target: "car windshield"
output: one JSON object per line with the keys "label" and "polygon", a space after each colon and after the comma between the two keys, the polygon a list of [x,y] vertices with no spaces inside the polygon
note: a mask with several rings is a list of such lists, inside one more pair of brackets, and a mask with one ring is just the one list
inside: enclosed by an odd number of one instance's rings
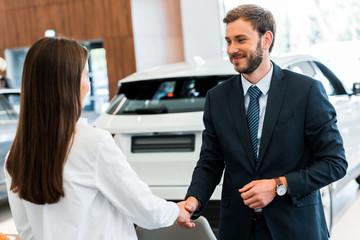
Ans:
{"label": "car windshield", "polygon": [[174,113],[188,112],[203,111],[204,104],[207,91],[213,87],[223,82],[233,75],[224,75],[222,76],[199,76],[193,77],[171,78],[150,80],[121,83],[117,96],[112,100],[107,111],[108,114],[118,115],[125,114],[151,114]]}

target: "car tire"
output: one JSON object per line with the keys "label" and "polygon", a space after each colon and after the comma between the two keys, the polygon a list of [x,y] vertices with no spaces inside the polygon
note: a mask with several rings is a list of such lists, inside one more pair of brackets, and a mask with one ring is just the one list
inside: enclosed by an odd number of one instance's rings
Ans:
{"label": "car tire", "polygon": [[331,184],[320,189],[321,197],[323,205],[326,221],[329,233],[331,233],[333,218],[333,204],[332,200],[333,200],[332,192],[332,188]]}

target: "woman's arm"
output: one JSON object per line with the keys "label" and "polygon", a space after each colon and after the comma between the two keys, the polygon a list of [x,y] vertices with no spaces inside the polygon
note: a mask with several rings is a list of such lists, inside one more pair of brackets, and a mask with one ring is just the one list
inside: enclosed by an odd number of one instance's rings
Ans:
{"label": "woman's arm", "polygon": [[96,185],[102,193],[122,214],[126,216],[134,223],[145,228],[150,229],[169,226],[173,224],[179,215],[179,208],[175,203],[166,201],[152,194],[149,188],[136,174],[129,164],[125,156],[115,143],[110,134],[106,134],[99,144],[96,160]]}
{"label": "woman's arm", "polygon": [[7,187],[8,199],[10,206],[12,215],[19,235],[21,239],[22,240],[29,240],[34,239],[34,237],[28,218],[25,207],[24,208],[23,202],[18,196],[18,195],[10,190],[11,182],[11,178],[5,167],[4,172],[5,170],[6,183]]}

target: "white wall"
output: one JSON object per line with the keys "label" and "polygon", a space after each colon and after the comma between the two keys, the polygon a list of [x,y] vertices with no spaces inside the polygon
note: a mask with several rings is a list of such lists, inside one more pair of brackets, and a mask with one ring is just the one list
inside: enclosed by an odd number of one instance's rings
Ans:
{"label": "white wall", "polygon": [[222,58],[222,41],[224,41],[222,33],[222,23],[220,18],[219,1],[217,0],[181,0],[181,12],[183,35],[185,61],[194,62],[194,55],[203,58],[201,59],[216,58]]}

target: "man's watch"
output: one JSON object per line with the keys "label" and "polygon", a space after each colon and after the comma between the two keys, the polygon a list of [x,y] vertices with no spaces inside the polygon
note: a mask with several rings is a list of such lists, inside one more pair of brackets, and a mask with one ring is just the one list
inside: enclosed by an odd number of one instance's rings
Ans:
{"label": "man's watch", "polygon": [[276,194],[279,196],[284,196],[286,194],[287,190],[286,186],[285,185],[281,180],[279,177],[277,177],[273,179],[276,181],[277,188],[276,186]]}

